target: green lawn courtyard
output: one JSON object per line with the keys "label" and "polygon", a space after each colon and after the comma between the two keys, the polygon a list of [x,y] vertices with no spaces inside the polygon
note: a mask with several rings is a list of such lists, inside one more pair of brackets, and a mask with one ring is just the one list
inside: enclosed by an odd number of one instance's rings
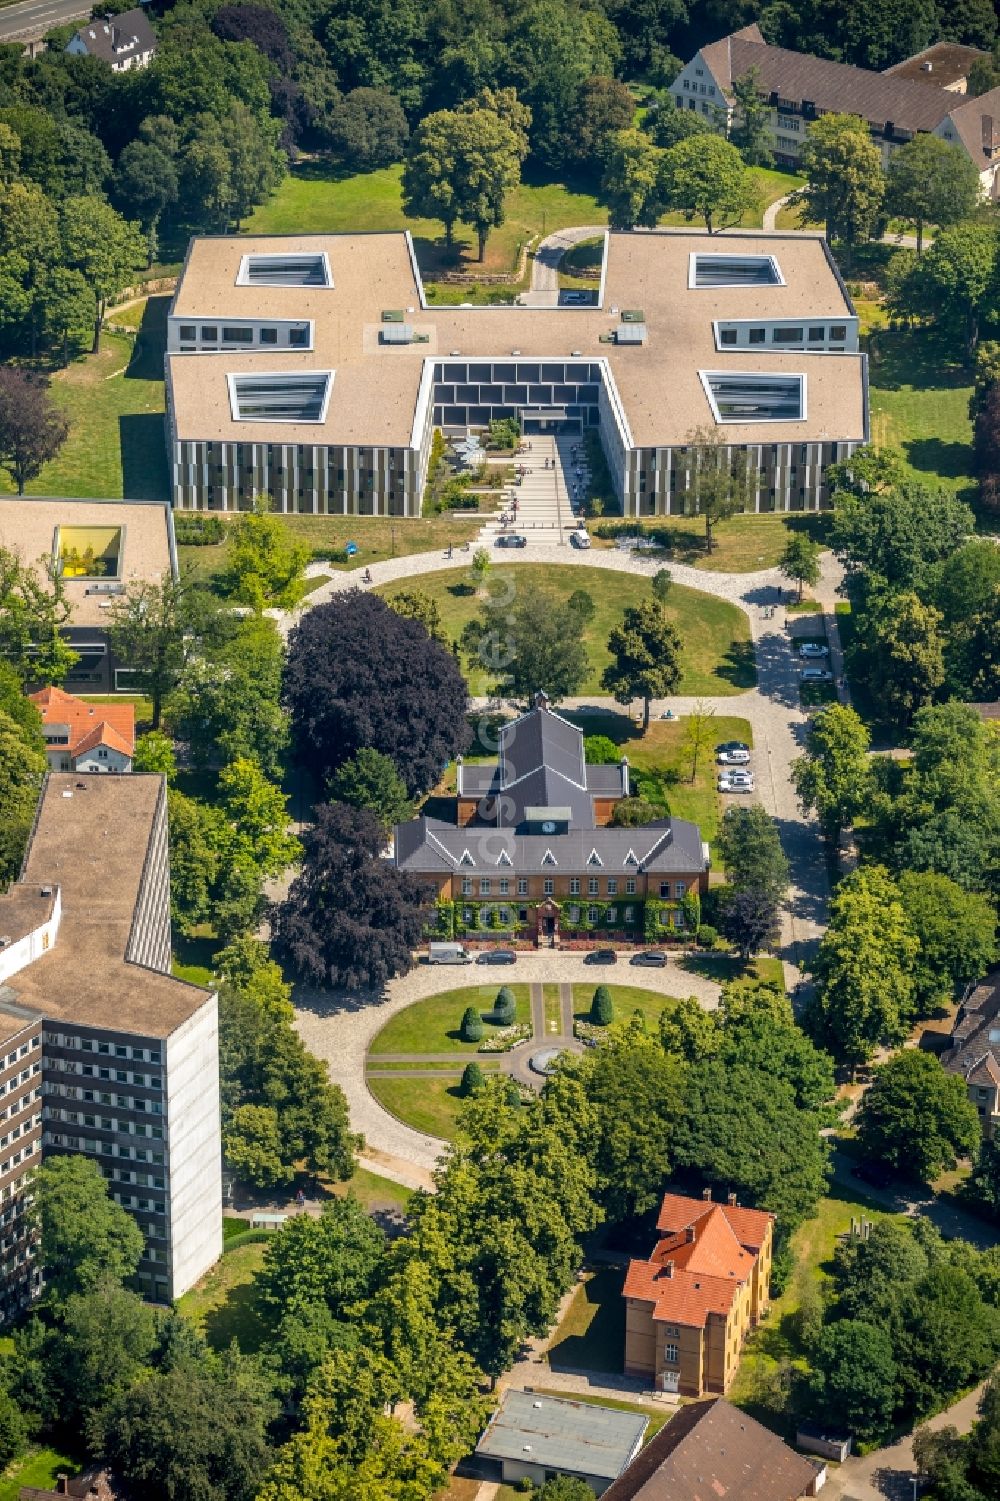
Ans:
{"label": "green lawn courtyard", "polygon": [[[751,572],[776,566],[791,534],[802,531],[819,542],[824,542],[829,518],[821,513],[769,514],[742,515],[717,523],[713,530],[713,552],[706,551],[704,522],[696,516],[662,516],[643,518],[639,523],[643,530],[668,530],[671,535],[671,547],[663,552],[664,563],[675,562],[713,572]],[[615,539],[600,536],[601,521],[591,524],[592,546],[596,548],[615,547]]]}
{"label": "green lawn courtyard", "polygon": [[[615,1023],[629,1020],[637,1012],[641,1014],[648,1032],[655,1034],[663,1011],[677,1004],[674,997],[651,992],[637,986],[610,983],[606,986],[610,991],[614,1010],[613,1019]],[[574,983],[572,987],[574,1018],[585,1022],[589,1019],[593,996],[598,984],[605,983],[595,979],[594,983]]]}
{"label": "green lawn courtyard", "polygon": [[391,1114],[418,1131],[446,1141],[452,1140],[456,1136],[458,1115],[463,1103],[460,1086],[460,1075],[458,1071],[445,1078],[424,1070],[418,1078],[401,1074],[391,1076],[367,1076],[368,1089],[378,1102]]}
{"label": "green lawn courtyard", "polygon": [[[503,981],[494,980],[488,983],[460,988],[416,1002],[395,1015],[374,1038],[369,1049],[369,1055],[374,1061],[379,1055],[405,1053],[410,1054],[454,1052],[458,1055],[475,1055],[479,1044],[463,1042],[458,1032],[465,1009],[472,1006],[485,1017],[491,1013],[497,993]],[[529,986],[523,982],[509,985],[515,996],[517,1022],[528,1022],[530,1018]],[[457,1056],[455,1065],[460,1067],[463,1060]],[[487,1022],[487,1036],[491,1025]]]}
{"label": "green lawn courtyard", "polygon": [[[740,693],[756,682],[749,625],[745,614],[727,601],[674,585],[665,607],[682,640],[680,693],[692,695],[724,695]],[[647,579],[584,566],[529,564],[491,569],[490,578],[500,580],[509,591],[522,585],[546,589],[565,601],[574,590],[586,590],[594,602],[596,612],[581,632],[589,657],[589,670],[580,690],[583,694],[600,692],[601,673],[610,660],[606,644],[610,629],[619,622],[624,609],[651,597]],[[482,605],[468,569],[459,568],[422,577],[417,588],[437,603],[448,639],[458,639],[465,625],[480,614]],[[482,695],[492,684],[484,671],[472,671],[469,675],[471,692]],[[388,597],[415,587],[405,580],[385,586],[378,591]]]}

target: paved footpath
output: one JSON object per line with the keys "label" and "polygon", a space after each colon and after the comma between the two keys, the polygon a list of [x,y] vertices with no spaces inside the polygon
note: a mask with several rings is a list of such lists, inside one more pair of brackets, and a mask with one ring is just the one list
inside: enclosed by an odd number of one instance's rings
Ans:
{"label": "paved footpath", "polygon": [[[892,1445],[861,1457],[851,1457],[840,1466],[831,1466],[827,1485],[823,1491],[824,1500],[835,1501],[912,1501],[914,1494],[913,1478],[916,1474],[911,1432]],[[929,1420],[928,1427],[935,1431],[952,1424],[962,1434],[969,1432],[975,1418],[984,1387],[984,1383],[948,1409]]]}

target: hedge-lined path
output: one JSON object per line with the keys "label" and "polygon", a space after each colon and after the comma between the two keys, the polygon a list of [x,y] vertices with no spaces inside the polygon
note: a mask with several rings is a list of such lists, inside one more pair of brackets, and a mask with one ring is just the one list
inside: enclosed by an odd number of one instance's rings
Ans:
{"label": "hedge-lined path", "polygon": [[[297,1028],[308,1048],[328,1063],[331,1080],[342,1088],[348,1102],[352,1130],[363,1133],[366,1144],[360,1160],[374,1171],[412,1188],[424,1188],[445,1143],[399,1121],[374,1100],[365,1083],[370,1043],[392,1017],[416,1001],[454,990],[459,980],[469,981],[470,969],[421,964],[389,985],[384,997],[361,991],[319,991],[297,988],[294,994]],[[519,953],[516,965],[502,973],[484,966],[471,971],[477,980],[483,978],[483,1011],[490,1009],[499,986],[510,978],[528,985],[590,983],[594,985],[609,978],[608,971],[585,963],[584,952],[546,950]],[[708,1011],[717,1007],[720,985],[700,974],[686,972],[673,957],[664,968],[633,973],[620,962],[614,972],[625,970],[645,990],[680,998],[695,996]],[[514,1058],[517,1068],[531,1053],[527,1044],[508,1055],[469,1055],[474,1058]],[[452,1053],[461,1068],[470,1058]],[[371,1055],[375,1069],[384,1055]],[[548,1039],[554,1047],[561,1040]]]}

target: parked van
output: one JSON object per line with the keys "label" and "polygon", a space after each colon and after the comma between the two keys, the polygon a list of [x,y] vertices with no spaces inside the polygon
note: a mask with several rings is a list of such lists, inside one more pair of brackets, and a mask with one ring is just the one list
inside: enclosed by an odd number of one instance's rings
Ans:
{"label": "parked van", "polygon": [[429,951],[428,962],[432,964],[467,964],[472,962],[472,955],[459,943],[432,941],[429,945]]}

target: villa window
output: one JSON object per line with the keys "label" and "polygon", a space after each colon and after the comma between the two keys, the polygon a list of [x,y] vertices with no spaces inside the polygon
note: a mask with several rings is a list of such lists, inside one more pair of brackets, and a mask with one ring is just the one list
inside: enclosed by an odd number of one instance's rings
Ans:
{"label": "villa window", "polygon": [[609,896],[617,894],[618,884],[617,879],[613,878],[609,878],[607,882],[607,892]]}
{"label": "villa window", "polygon": [[489,895],[491,891],[491,878],[481,878],[480,880],[479,887],[480,895],[483,896]]}
{"label": "villa window", "polygon": [[528,880],[525,878],[518,878],[517,889],[519,897],[528,895]]}
{"label": "villa window", "polygon": [[569,907],[568,912],[568,919],[571,924],[577,924],[580,920],[581,910],[579,906],[575,905]]}
{"label": "villa window", "polygon": [[635,918],[635,907],[630,905],[625,908],[624,920],[626,924],[630,924],[634,922]]}
{"label": "villa window", "polygon": [[506,907],[501,907],[499,910],[499,920],[502,926],[506,927],[510,926],[510,909]]}
{"label": "villa window", "polygon": [[571,878],[570,883],[570,895],[578,895],[580,892],[580,878]]}
{"label": "villa window", "polygon": [[591,895],[597,895],[599,891],[599,883],[597,878],[590,878],[588,881],[588,893]]}
{"label": "villa window", "polygon": [[588,908],[587,917],[588,925],[593,926],[598,922],[599,914],[598,909],[592,906]]}
{"label": "villa window", "polygon": [[543,885],[543,894],[547,896],[553,895],[554,891],[554,882],[552,878],[545,878]]}
{"label": "villa window", "polygon": [[617,921],[617,907],[612,905],[607,910],[606,922],[610,925],[614,925]]}
{"label": "villa window", "polygon": [[667,1362],[676,1365],[679,1359],[678,1345],[671,1343],[665,1344],[664,1357]]}
{"label": "villa window", "polygon": [[504,878],[499,880],[499,891],[500,895],[504,896],[509,894],[509,880]]}
{"label": "villa window", "polygon": [[625,884],[625,891],[627,895],[634,895],[636,892],[636,882],[634,878],[627,878]]}
{"label": "villa window", "polygon": [[472,896],[473,884],[471,878],[464,878],[462,882],[462,894],[465,896]]}
{"label": "villa window", "polygon": [[685,882],[677,882],[675,885],[675,898],[680,899],[686,895],[687,888]]}

